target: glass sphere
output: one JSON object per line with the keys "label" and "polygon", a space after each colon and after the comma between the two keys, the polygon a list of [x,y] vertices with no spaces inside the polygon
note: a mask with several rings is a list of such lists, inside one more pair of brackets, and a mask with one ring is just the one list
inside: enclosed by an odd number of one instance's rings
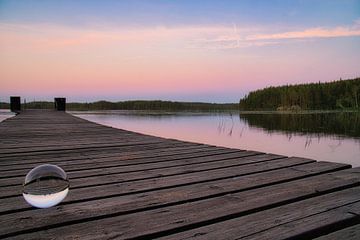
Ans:
{"label": "glass sphere", "polygon": [[27,203],[35,207],[40,208],[48,208],[54,206],[58,204],[67,196],[69,189],[69,183],[67,175],[63,169],[55,165],[49,164],[44,164],[34,168],[26,175],[24,184],[23,185],[23,196]]}

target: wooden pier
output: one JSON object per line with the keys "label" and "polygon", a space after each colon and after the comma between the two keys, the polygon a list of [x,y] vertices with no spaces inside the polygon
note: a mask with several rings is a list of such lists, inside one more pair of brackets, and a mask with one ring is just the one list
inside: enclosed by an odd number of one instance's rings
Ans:
{"label": "wooden pier", "polygon": [[[360,169],[345,164],[315,161],[315,160],[212,146],[150,136],[104,126],[81,119],[61,111],[44,111],[28,110],[0,123],[0,238],[25,239],[232,239],[360,239]],[[27,172],[34,167],[44,163],[56,164],[67,172],[71,185],[69,195],[60,205],[47,209],[36,209],[29,206],[22,197],[22,183]]]}

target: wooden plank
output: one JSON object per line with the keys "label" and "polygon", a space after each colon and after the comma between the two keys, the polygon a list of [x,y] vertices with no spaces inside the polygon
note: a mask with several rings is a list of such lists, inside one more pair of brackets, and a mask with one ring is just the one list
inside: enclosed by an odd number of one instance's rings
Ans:
{"label": "wooden plank", "polygon": [[[156,153],[150,154],[144,157],[138,155],[132,156],[127,155],[122,157],[114,157],[90,159],[85,159],[74,161],[61,161],[56,163],[70,173],[74,171],[91,170],[89,169],[102,170],[108,168],[117,169],[114,167],[129,167],[132,165],[137,165],[163,162],[163,166],[167,166],[167,164],[172,164],[173,161],[186,164],[187,162],[183,159],[189,159],[189,162],[193,161],[200,160],[204,157],[210,156],[214,156],[214,159],[227,159],[233,156],[256,155],[261,154],[257,152],[232,150],[212,148],[204,148],[200,149],[193,149],[177,151],[175,150],[171,152]],[[25,176],[27,172],[31,169],[31,167],[27,167],[18,170],[14,169],[8,170],[8,169],[1,171],[1,175],[0,179],[21,176]]]}
{"label": "wooden plank", "polygon": [[[75,145],[76,146],[88,146],[86,147],[97,145],[118,143],[127,141],[127,136],[120,136],[122,137],[110,138],[106,138],[102,137],[101,140],[100,140],[96,138],[89,138],[73,139],[75,138],[61,139],[54,140],[46,139],[48,140],[43,142],[35,141],[32,143],[28,143],[6,144],[2,143],[0,147],[0,151],[12,149],[10,150],[16,150],[20,151],[25,150],[37,148],[56,148],[60,146],[69,148],[70,147]],[[138,139],[136,138],[131,138],[134,139]]]}
{"label": "wooden plank", "polygon": [[[83,176],[98,175],[98,174],[105,175],[135,171],[139,171],[156,169],[167,168],[170,166],[178,166],[210,162],[219,162],[214,164],[222,165],[224,160],[240,158],[247,156],[260,155],[258,152],[246,151],[239,151],[237,152],[225,150],[219,151],[204,151],[202,152],[168,156],[153,158],[130,160],[117,161],[101,162],[101,166],[97,166],[92,162],[89,164],[85,164],[74,166],[63,164],[58,165],[68,171],[69,178],[77,178],[82,174]],[[7,172],[14,175],[0,178],[0,186],[10,185],[21,181],[27,172],[24,170],[18,170],[20,171]],[[277,155],[279,158],[284,156]],[[237,163],[239,163],[238,159]]]}
{"label": "wooden plank", "polygon": [[320,234],[330,230],[336,231],[334,224],[338,223],[340,227],[349,223],[355,223],[360,220],[359,215],[360,204],[359,199],[359,187],[355,187],[298,202],[285,205],[275,208],[210,225],[193,229],[169,236],[164,237],[164,239],[231,239],[235,238],[248,239],[312,239]]}
{"label": "wooden plank", "polygon": [[145,171],[140,175],[137,173],[130,173],[107,176],[100,176],[74,179],[72,182],[75,187],[81,187],[107,184],[115,182],[126,182],[147,179],[178,175],[186,175],[183,177],[187,177],[191,174],[201,177],[200,172],[205,172],[205,174],[214,174],[223,173],[223,170],[233,173],[237,173],[237,174],[246,172],[247,174],[265,171],[269,171],[271,169],[276,169],[286,167],[290,165],[299,165],[314,162],[314,160],[297,158],[278,159],[278,155],[269,156],[265,156],[265,159],[257,155],[255,156],[242,158],[242,163],[236,166],[219,166],[213,167],[206,164],[200,164],[197,166],[189,165],[177,167],[169,168],[165,171],[159,170],[151,170]]}
{"label": "wooden plank", "polygon": [[[186,237],[173,236],[169,238],[168,234],[214,222],[221,221],[235,217],[237,221],[243,216],[253,221],[240,221],[246,223],[257,224],[249,229],[261,233],[266,224],[280,226],[286,222],[293,221],[315,213],[320,213],[330,208],[338,208],[355,203],[360,202],[360,186],[340,191],[335,191],[350,186],[334,176],[327,180],[327,175],[300,180],[248,191],[229,194],[222,196],[155,209],[127,214],[123,212],[116,214],[111,214],[111,207],[123,208],[140,198],[144,198],[148,196],[139,196],[128,199],[124,198],[117,204],[112,204],[109,208],[110,217],[90,219],[83,221],[76,221],[75,224],[55,226],[48,230],[37,228],[38,233],[26,234],[26,238],[31,239],[35,237],[45,237],[50,238],[58,236],[65,238],[72,238],[77,236],[98,238],[111,237],[116,237],[124,239],[140,237],[146,239],[166,235],[166,239],[189,239],[192,235],[185,233]],[[208,235],[204,239],[220,239],[244,236],[244,232],[235,228],[236,234],[229,235],[225,230],[211,231],[216,234],[216,238]],[[33,220],[37,226],[48,222],[42,218],[35,219],[31,218],[28,231],[33,227]],[[352,174],[353,180],[349,185],[360,184],[360,174]],[[69,206],[64,206],[61,212],[53,212],[48,219],[55,218]],[[284,239],[282,235],[275,235],[267,235],[271,240],[276,236]],[[80,212],[94,211],[89,207]],[[94,212],[106,208],[101,205]],[[239,229],[246,230],[243,225],[237,225]],[[270,223],[265,221],[268,217],[272,217]],[[303,211],[294,211],[295,206]],[[259,226],[259,221],[267,223]],[[205,226],[211,230],[213,226]],[[61,220],[56,218],[55,223]],[[305,198],[309,199],[298,202]],[[282,222],[278,224],[279,218]]]}
{"label": "wooden plank", "polygon": [[327,209],[323,209],[323,212],[310,214],[300,219],[293,220],[282,225],[276,226],[266,233],[260,233],[250,237],[244,238],[248,240],[252,239],[257,240],[266,238],[266,236],[275,236],[277,235],[282,236],[278,239],[287,239],[291,238],[296,239],[311,239],[316,237],[345,227],[354,224],[360,224],[360,212],[358,211],[360,208],[360,204],[359,200],[351,204],[345,204],[344,206]]}
{"label": "wooden plank", "polygon": [[5,157],[0,160],[0,165],[2,169],[8,169],[5,167],[9,167],[13,166],[16,167],[17,165],[22,166],[26,166],[26,164],[52,162],[57,161],[71,163],[77,160],[96,159],[102,158],[103,161],[106,158],[112,158],[123,159],[139,156],[139,158],[143,157],[147,157],[156,156],[156,154],[164,155],[163,151],[167,152],[167,155],[172,155],[172,148],[174,151],[174,155],[178,154],[176,150],[187,150],[188,148],[193,149],[206,148],[207,149],[223,149],[217,147],[202,145],[197,145],[195,144],[191,145],[168,143],[162,143],[158,144],[139,146],[131,146],[108,149],[104,152],[104,151],[95,150],[77,151],[66,151],[59,153],[52,153],[37,155],[23,156],[19,156]]}
{"label": "wooden plank", "polygon": [[[241,158],[241,163],[234,167],[232,166],[220,166],[212,167],[205,164],[180,166],[168,168],[165,170],[159,169],[142,171],[141,174],[132,172],[123,174],[105,175],[96,176],[81,178],[70,179],[72,188],[77,188],[100,185],[106,185],[116,183],[122,183],[147,179],[161,178],[167,176],[184,175],[183,178],[188,178],[199,177],[199,179],[206,177],[198,172],[206,172],[220,177],[224,173],[223,169],[226,169],[227,174],[232,173],[233,175],[241,173],[248,173],[266,171],[290,166],[314,162],[314,160],[297,158],[279,159],[279,155],[259,155]],[[20,194],[22,188],[21,187],[23,179],[17,179],[17,182],[10,179],[9,180],[5,179],[1,179],[2,187],[1,186],[0,198]]]}
{"label": "wooden plank", "polygon": [[[80,202],[64,206],[53,211],[43,210],[39,209],[30,211],[13,213],[9,216],[0,217],[5,226],[0,231],[0,236],[6,234],[14,234],[19,232],[31,230],[35,225],[38,229],[62,223],[75,222],[85,222],[87,219],[104,218],[108,215],[122,215],[126,213],[142,211],[177,204],[234,193],[244,191],[244,185],[242,179],[239,178],[234,181],[217,181],[210,183],[204,183],[173,188],[144,193],[109,198],[85,202]],[[355,185],[360,183],[360,175],[350,171],[343,171],[332,174],[328,174],[290,182],[283,183],[279,185],[261,189],[260,191],[265,194],[270,191],[286,188],[290,185],[296,187],[289,192],[287,197],[302,196],[300,197],[318,195],[328,191]],[[22,221],[21,229],[15,224],[22,219],[27,219],[27,221]],[[261,184],[252,188],[262,187]],[[310,182],[310,185],[302,184]],[[35,214],[37,218],[33,217]]]}
{"label": "wooden plank", "polygon": [[351,226],[322,236],[315,239],[316,240],[359,240],[360,238],[360,224],[356,224],[358,225]]}
{"label": "wooden plank", "polygon": [[0,152],[1,156],[0,157],[1,158],[5,156],[14,156],[23,155],[36,154],[40,152],[60,152],[68,150],[74,151],[75,150],[79,150],[98,149],[105,150],[108,148],[118,147],[123,146],[144,145],[158,143],[163,143],[167,141],[167,140],[156,139],[146,140],[141,140],[139,141],[135,139],[135,141],[124,141],[126,142],[115,144],[117,143],[109,144],[99,144],[91,146],[77,146],[65,147],[61,146],[55,147],[44,147],[28,149],[27,148],[23,149],[13,149],[3,150]]}
{"label": "wooden plank", "polygon": [[[248,190],[257,187],[262,187],[270,185],[326,173],[349,168],[349,165],[322,162],[319,163],[312,163],[295,166],[291,165],[285,168],[277,169],[271,169],[267,171],[259,173],[249,174],[245,172],[238,172],[234,173],[224,170],[210,175],[204,173],[198,174],[189,174],[185,177],[180,175],[165,177],[157,179],[149,179],[132,182],[120,183],[113,183],[105,186],[95,186],[83,188],[71,188],[70,193],[62,204],[69,204],[77,202],[101,199],[138,193],[142,193],[190,185],[199,184],[208,184],[216,190],[217,186],[213,181],[220,181],[226,183],[238,182],[242,190]],[[8,197],[1,199],[0,213],[11,212],[30,209],[21,196]],[[223,186],[224,190],[231,191]],[[195,185],[193,189],[197,189]]]}

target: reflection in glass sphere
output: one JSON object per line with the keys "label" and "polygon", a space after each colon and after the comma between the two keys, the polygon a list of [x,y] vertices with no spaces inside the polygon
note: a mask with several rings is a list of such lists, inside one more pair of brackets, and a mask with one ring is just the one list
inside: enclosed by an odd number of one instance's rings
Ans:
{"label": "reflection in glass sphere", "polygon": [[28,203],[33,206],[39,208],[48,208],[54,206],[58,204],[67,196],[69,189],[69,182],[66,175],[65,171],[61,168],[55,165],[49,164],[44,164],[34,168],[26,175],[25,180],[23,187],[23,196]]}

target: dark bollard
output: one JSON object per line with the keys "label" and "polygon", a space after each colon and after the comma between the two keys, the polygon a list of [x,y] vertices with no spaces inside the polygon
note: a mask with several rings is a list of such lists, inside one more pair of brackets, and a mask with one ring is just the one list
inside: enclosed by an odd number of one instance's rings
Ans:
{"label": "dark bollard", "polygon": [[19,96],[11,96],[10,99],[10,106],[11,112],[19,112],[21,109],[21,100]]}
{"label": "dark bollard", "polygon": [[66,109],[66,98],[54,98],[55,108],[55,110],[60,111],[65,111]]}

